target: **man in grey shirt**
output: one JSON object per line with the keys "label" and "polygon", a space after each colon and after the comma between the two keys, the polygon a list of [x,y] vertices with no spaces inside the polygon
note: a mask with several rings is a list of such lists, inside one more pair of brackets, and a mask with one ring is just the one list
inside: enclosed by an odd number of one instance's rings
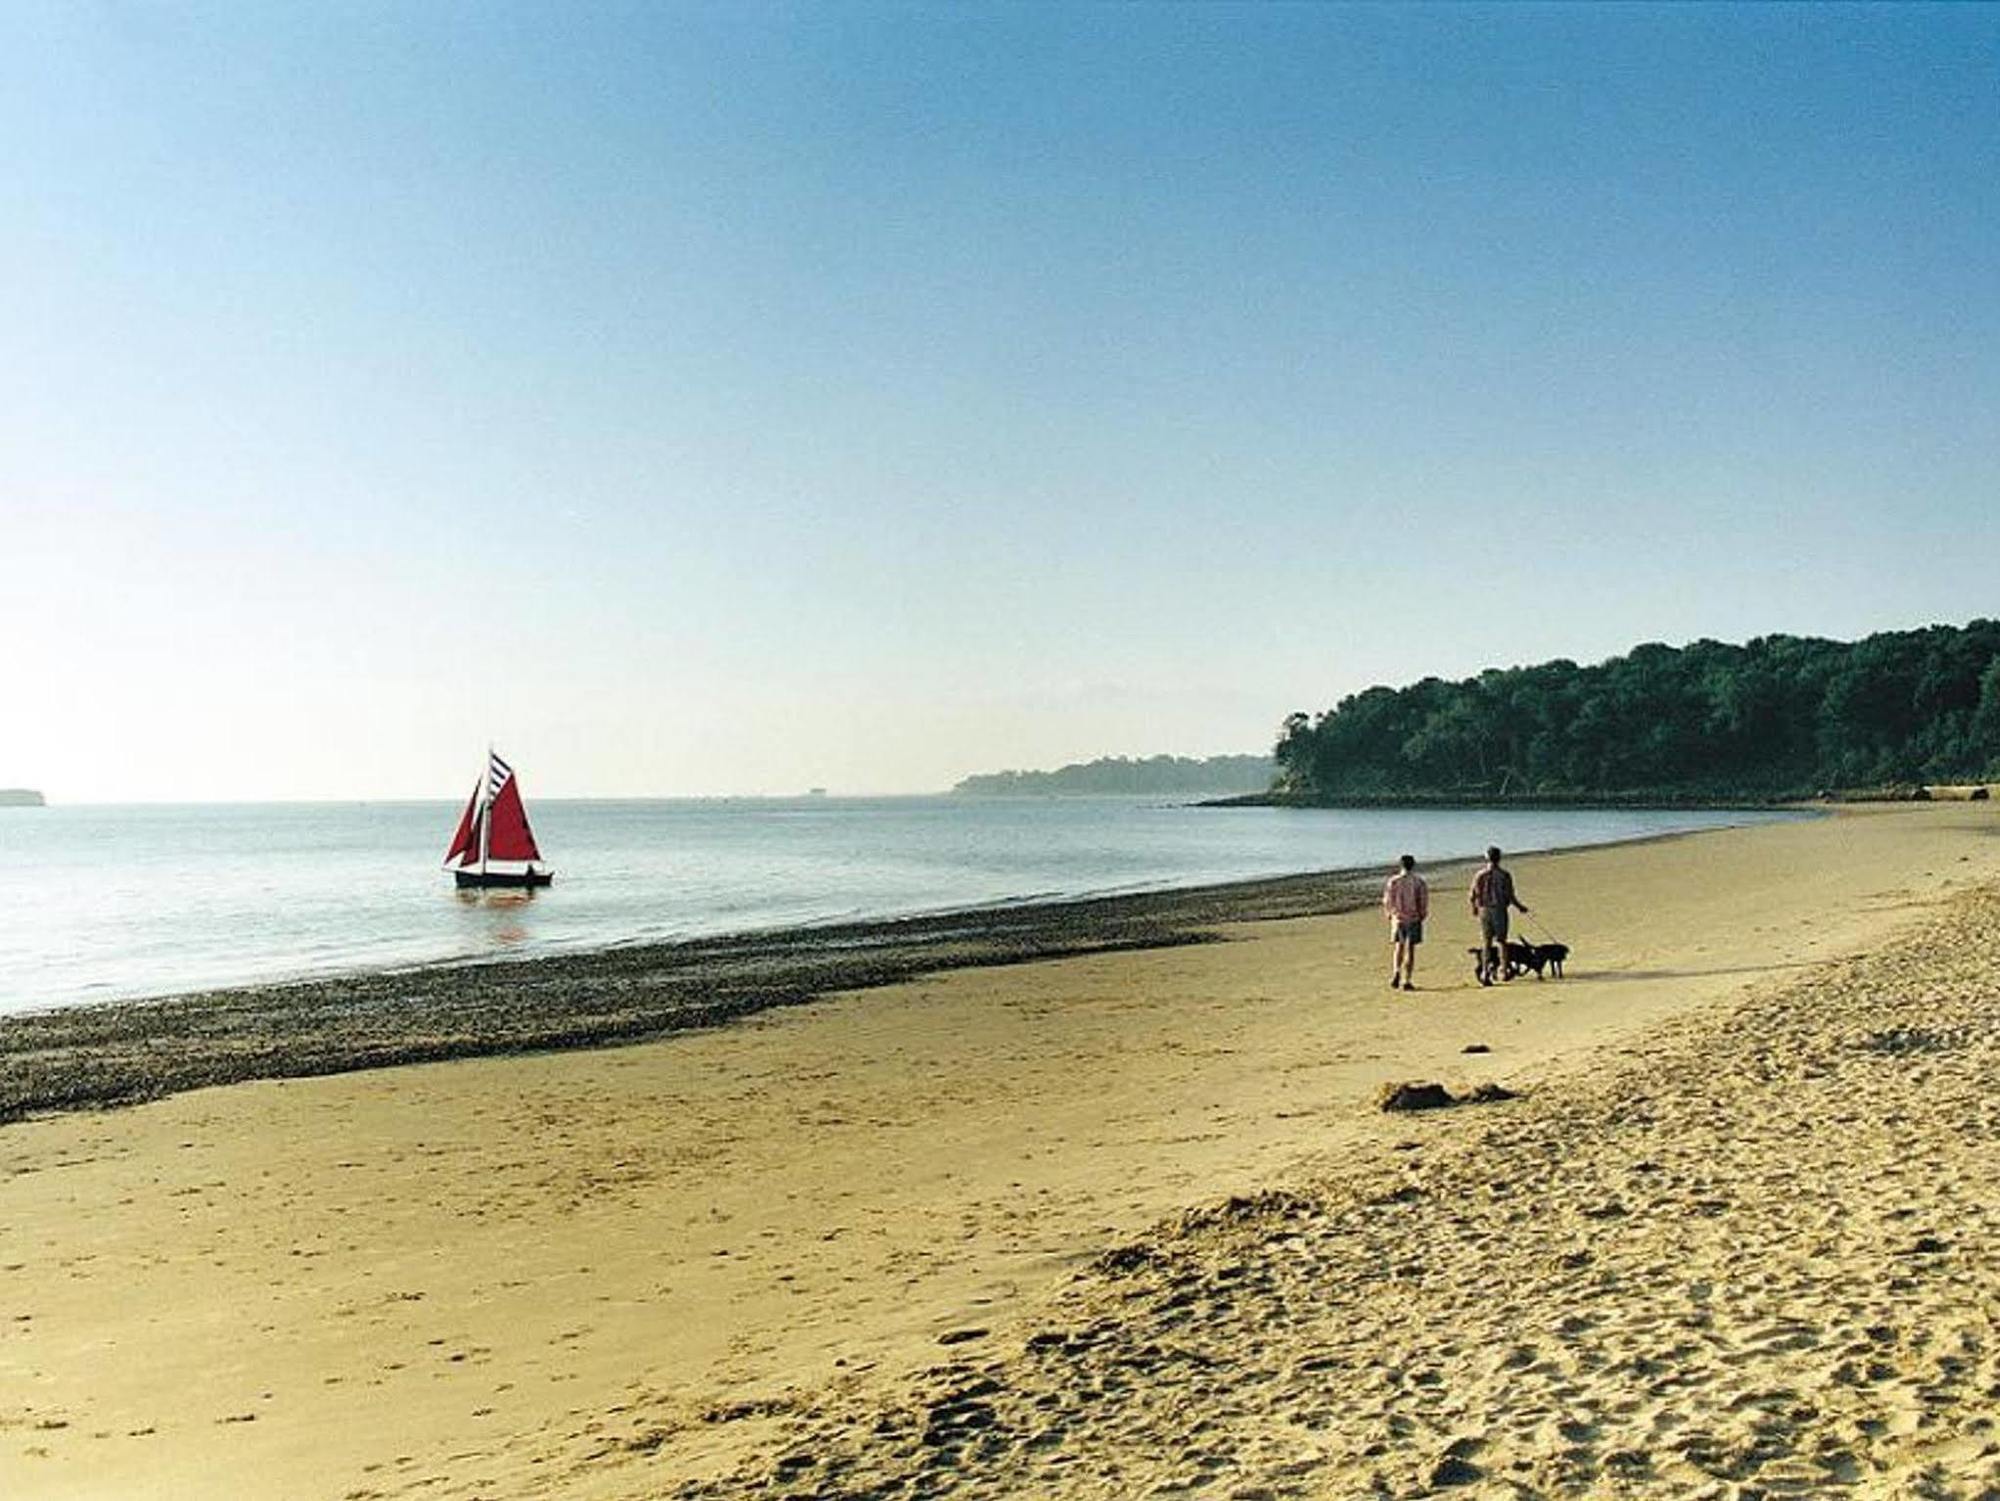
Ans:
{"label": "man in grey shirt", "polygon": [[1511,972],[1506,960],[1510,907],[1525,914],[1530,910],[1518,900],[1512,877],[1501,865],[1502,851],[1497,847],[1489,847],[1486,853],[1487,864],[1476,875],[1470,891],[1470,905],[1480,924],[1481,948],[1478,978],[1482,985],[1511,979]]}

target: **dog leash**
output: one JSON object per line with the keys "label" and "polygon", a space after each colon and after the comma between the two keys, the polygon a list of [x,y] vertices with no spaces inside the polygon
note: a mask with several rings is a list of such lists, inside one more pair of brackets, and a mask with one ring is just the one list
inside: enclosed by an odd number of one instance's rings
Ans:
{"label": "dog leash", "polygon": [[1531,913],[1524,914],[1524,926],[1530,926],[1540,931],[1545,941],[1553,943],[1565,942],[1559,938],[1537,917]]}

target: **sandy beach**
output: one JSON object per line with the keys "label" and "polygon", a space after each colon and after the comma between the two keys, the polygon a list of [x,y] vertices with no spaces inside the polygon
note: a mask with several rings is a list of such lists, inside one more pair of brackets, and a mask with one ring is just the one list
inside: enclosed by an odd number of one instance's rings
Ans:
{"label": "sandy beach", "polygon": [[[1032,961],[865,974],[862,989],[632,1045],[478,1056],[198,1088],[118,1109],[27,1115],[0,1131],[0,1495],[34,1497],[1220,1496],[2000,1495],[2000,1263],[1995,1262],[2000,818],[1984,803],[1851,809],[1827,818],[1520,859],[1521,895],[1574,951],[1567,980],[1474,985],[1461,877],[1442,878],[1415,995],[1387,990],[1384,930],[1375,912],[1214,911],[1158,948],[1145,932]],[[1379,1113],[1372,1097],[1389,1080],[1503,1084],[1520,1098],[1418,1115]],[[71,1034],[67,1066],[89,1070],[91,1040]]]}

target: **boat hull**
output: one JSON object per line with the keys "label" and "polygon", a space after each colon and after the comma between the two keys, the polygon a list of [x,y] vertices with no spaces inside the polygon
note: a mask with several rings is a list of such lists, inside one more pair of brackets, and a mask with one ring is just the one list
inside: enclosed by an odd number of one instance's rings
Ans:
{"label": "boat hull", "polygon": [[458,870],[453,872],[456,887],[460,889],[526,889],[549,887],[553,880],[553,873],[544,871],[510,872],[486,872]]}

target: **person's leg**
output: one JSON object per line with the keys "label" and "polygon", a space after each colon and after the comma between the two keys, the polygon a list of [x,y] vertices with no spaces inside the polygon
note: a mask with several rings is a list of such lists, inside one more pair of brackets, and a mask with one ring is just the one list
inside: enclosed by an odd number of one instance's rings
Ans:
{"label": "person's leg", "polygon": [[1481,911],[1480,919],[1482,950],[1482,983],[1490,984],[1499,979],[1504,967],[1504,948],[1497,946],[1504,944],[1504,939],[1497,936],[1498,924],[1489,908]]}
{"label": "person's leg", "polygon": [[1391,988],[1400,988],[1402,981],[1403,958],[1404,942],[1397,928],[1392,927],[1392,965],[1390,981]]}
{"label": "person's leg", "polygon": [[1403,958],[1403,989],[1414,990],[1414,978],[1415,956],[1421,940],[1413,935],[1405,940]]}

